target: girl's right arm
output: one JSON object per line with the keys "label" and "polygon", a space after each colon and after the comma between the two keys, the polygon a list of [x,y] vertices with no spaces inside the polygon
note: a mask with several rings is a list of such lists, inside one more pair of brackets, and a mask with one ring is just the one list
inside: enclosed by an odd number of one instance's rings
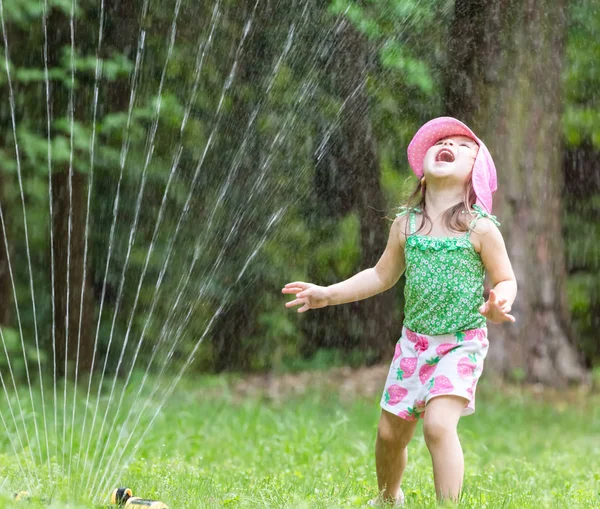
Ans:
{"label": "girl's right arm", "polygon": [[296,300],[286,303],[286,307],[302,305],[297,312],[304,312],[310,309],[316,309],[331,305],[337,305],[365,299],[387,290],[394,286],[404,271],[405,265],[404,256],[406,215],[395,219],[391,228],[386,248],[376,266],[365,270],[342,282],[326,287],[318,286],[310,283],[298,282],[286,284],[282,290],[283,294],[295,294]]}

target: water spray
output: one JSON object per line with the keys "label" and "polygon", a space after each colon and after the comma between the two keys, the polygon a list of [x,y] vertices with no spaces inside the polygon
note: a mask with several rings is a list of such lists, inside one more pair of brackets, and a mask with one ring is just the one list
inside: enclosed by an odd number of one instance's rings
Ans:
{"label": "water spray", "polygon": [[151,509],[169,509],[167,505],[162,502],[153,500],[145,499],[138,497],[134,497],[131,488],[116,488],[111,495],[111,504],[120,506],[126,508],[130,508],[134,509],[138,507],[147,507]]}

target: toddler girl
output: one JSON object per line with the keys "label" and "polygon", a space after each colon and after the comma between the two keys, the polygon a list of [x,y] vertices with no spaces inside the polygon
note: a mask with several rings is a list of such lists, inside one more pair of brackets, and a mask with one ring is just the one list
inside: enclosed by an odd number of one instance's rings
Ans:
{"label": "toddler girl", "polygon": [[[376,468],[381,500],[401,505],[405,499],[400,485],[407,460],[407,446],[413,435],[419,418],[423,419],[424,438],[432,457],[435,487],[438,500],[459,498],[465,465],[456,427],[460,417],[474,413],[476,387],[488,348],[486,319],[496,323],[516,321],[510,312],[518,288],[497,220],[491,215],[493,194],[497,188],[496,170],[488,149],[469,127],[452,117],[441,117],[426,123],[415,135],[408,148],[408,162],[420,181],[407,206],[403,208],[392,225],[386,249],[375,267],[363,271],[343,282],[327,287],[301,282],[288,283],[281,292],[295,295],[295,300],[287,303],[287,307],[300,305],[299,312],[365,299],[390,289],[406,271],[404,324],[401,337],[397,343],[381,401],[382,409],[376,443]],[[485,270],[493,285],[486,303],[483,296]]]}

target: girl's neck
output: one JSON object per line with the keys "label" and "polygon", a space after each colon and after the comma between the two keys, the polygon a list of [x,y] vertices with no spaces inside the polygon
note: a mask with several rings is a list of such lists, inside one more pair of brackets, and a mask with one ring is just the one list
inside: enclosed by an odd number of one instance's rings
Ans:
{"label": "girl's neck", "polygon": [[446,210],[463,201],[464,193],[464,189],[456,188],[445,188],[433,189],[428,185],[425,196],[428,215],[431,217],[436,217],[444,213]]}

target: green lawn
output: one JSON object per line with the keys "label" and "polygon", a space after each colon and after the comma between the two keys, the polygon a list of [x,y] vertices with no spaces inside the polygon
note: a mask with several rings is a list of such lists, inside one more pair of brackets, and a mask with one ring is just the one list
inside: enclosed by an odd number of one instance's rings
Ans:
{"label": "green lawn", "polygon": [[[212,376],[180,385],[136,456],[118,484],[131,487],[136,495],[164,500],[172,509],[210,507],[253,508],[287,507],[291,508],[362,507],[377,493],[373,449],[379,411],[378,396],[352,398],[347,392],[341,398],[322,383],[308,388],[304,394],[282,395],[275,400],[264,396],[240,397],[232,385]],[[600,508],[600,397],[594,396],[565,398],[553,396],[554,403],[541,402],[528,391],[498,389],[484,383],[478,393],[477,412],[461,421],[460,434],[465,453],[466,473],[463,508]],[[410,459],[403,486],[409,508],[436,507],[429,455],[419,430],[409,449]],[[11,471],[11,455],[7,452],[2,458],[5,474]],[[37,502],[21,502],[14,507],[39,507]],[[53,502],[52,507],[65,507],[64,503]]]}

